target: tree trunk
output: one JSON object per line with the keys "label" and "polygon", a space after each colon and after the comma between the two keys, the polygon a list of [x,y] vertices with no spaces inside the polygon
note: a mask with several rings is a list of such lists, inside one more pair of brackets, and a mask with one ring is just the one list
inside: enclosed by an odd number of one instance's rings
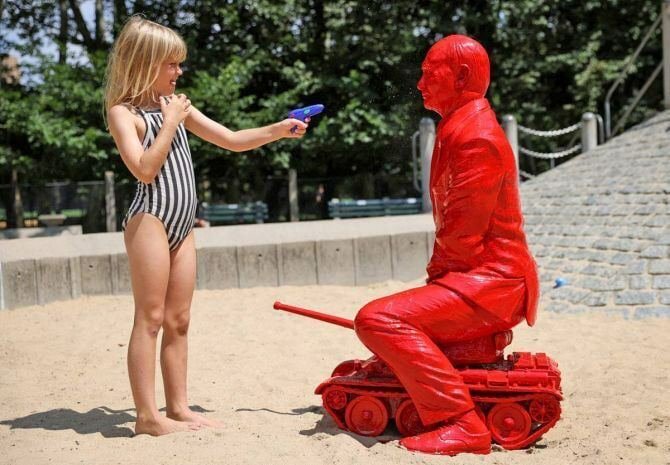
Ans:
{"label": "tree trunk", "polygon": [[239,177],[235,176],[228,186],[228,190],[226,194],[226,199],[227,203],[240,203],[240,184]]}
{"label": "tree trunk", "polygon": [[12,167],[11,172],[11,181],[10,185],[11,199],[11,214],[8,214],[8,228],[19,228],[24,226],[24,216],[22,200],[18,184],[18,173],[16,169]]}
{"label": "tree trunk", "polygon": [[325,43],[326,31],[324,11],[324,5],[323,0],[317,0],[314,2],[316,41],[315,40],[316,50],[316,56],[321,58],[321,62],[325,57]]}
{"label": "tree trunk", "polygon": [[59,0],[60,22],[58,43],[59,51],[59,58],[58,60],[59,64],[65,64],[67,56],[68,28],[68,13],[67,0]]}
{"label": "tree trunk", "polygon": [[367,172],[361,175],[361,192],[362,198],[367,199],[371,199],[376,198],[375,185],[375,177],[373,173]]}
{"label": "tree trunk", "polygon": [[[206,2],[196,2],[196,11],[200,12],[197,18],[197,23],[199,24],[195,41],[196,47],[201,50],[205,50],[211,37],[212,24],[214,20],[214,16],[207,11],[207,7]],[[212,63],[206,62],[198,66],[208,66]]]}
{"label": "tree trunk", "polygon": [[77,0],[68,0],[73,13],[78,32],[81,34],[83,44],[88,53],[90,53],[95,50],[96,44],[93,38],[90,33],[82,14]]}
{"label": "tree trunk", "polygon": [[114,0],[114,12],[113,31],[114,37],[115,39],[122,28],[129,14],[124,0]]}
{"label": "tree trunk", "polygon": [[96,0],[95,5],[95,41],[98,48],[102,48],[105,41],[104,38],[104,23],[103,4],[103,0]]}

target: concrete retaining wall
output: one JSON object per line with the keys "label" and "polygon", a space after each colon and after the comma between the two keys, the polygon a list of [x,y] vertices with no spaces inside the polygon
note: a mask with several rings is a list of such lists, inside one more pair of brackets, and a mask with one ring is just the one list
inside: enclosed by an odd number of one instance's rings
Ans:
{"label": "concrete retaining wall", "polygon": [[[432,216],[423,214],[393,217],[214,227],[196,230],[197,264],[197,289],[222,289],[236,287],[321,284],[328,285],[364,285],[389,279],[412,280],[424,276],[426,264],[431,252],[434,238]],[[9,240],[0,242],[0,309],[9,309],[75,298],[83,295],[127,294],[132,291],[122,232],[73,236]]]}
{"label": "concrete retaining wall", "polygon": [[48,237],[62,235],[82,235],[82,225],[69,225],[67,226],[35,227],[36,228],[21,228],[0,230],[0,240],[9,239],[44,237]]}

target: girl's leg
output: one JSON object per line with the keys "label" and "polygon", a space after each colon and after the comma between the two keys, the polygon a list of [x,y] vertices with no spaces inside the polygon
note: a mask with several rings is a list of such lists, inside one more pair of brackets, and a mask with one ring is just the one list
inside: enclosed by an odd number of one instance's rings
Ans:
{"label": "girl's leg", "polygon": [[190,410],[187,398],[187,363],[188,345],[187,336],[190,319],[190,310],[196,279],[196,255],[194,239],[194,235],[192,231],[174,251],[170,252],[170,272],[165,303],[165,314],[163,322],[163,333],[161,347],[161,366],[165,391],[167,416],[173,419],[183,421],[192,421],[204,426],[221,426],[220,422],[208,419]]}
{"label": "girl's leg", "polygon": [[128,348],[128,366],[130,382],[137,413],[135,432],[139,434],[145,433],[153,435],[158,435],[198,428],[197,424],[180,422],[161,416],[157,408],[155,398],[155,375],[156,339],[164,318],[164,305],[170,269],[170,257],[166,234],[162,223],[156,218],[150,215],[140,213],[132,218],[128,224],[124,237],[129,261],[132,286],[135,304],[135,313],[133,327]]}

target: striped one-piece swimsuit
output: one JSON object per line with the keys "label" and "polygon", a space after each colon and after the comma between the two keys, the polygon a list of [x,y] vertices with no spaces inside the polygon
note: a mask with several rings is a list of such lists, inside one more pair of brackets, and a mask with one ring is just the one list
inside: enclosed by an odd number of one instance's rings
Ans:
{"label": "striped one-piece swimsuit", "polygon": [[[170,250],[174,250],[188,235],[193,228],[196,214],[197,200],[193,165],[185,128],[182,121],[178,127],[171,144],[169,153],[163,165],[152,182],[148,184],[138,181],[135,196],[122,223],[123,231],[133,216],[141,212],[150,214],[158,218],[164,225],[168,240]],[[162,125],[163,117],[160,109],[152,110],[138,110],[146,124],[146,132],[143,142],[144,151],[149,148],[157,136]]]}

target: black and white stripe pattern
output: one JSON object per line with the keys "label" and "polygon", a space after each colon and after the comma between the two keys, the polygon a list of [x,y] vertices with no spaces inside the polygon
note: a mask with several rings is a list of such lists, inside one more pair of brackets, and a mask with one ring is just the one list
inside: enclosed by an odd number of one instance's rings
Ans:
{"label": "black and white stripe pattern", "polygon": [[[122,224],[124,231],[129,220],[136,214],[142,212],[156,216],[163,224],[167,234],[170,250],[174,250],[189,233],[193,228],[196,213],[197,201],[193,166],[184,123],[180,123],[171,144],[167,159],[150,185],[138,181],[136,193]],[[149,148],[157,136],[163,121],[163,116],[160,110],[153,110],[145,111],[139,110],[147,126],[143,146],[145,150]]]}

